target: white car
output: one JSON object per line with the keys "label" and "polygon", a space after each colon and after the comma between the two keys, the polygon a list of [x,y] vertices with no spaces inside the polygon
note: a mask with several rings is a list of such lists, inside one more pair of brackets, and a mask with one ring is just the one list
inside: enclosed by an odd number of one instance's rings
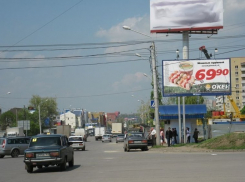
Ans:
{"label": "white car", "polygon": [[70,136],[69,138],[69,142],[73,142],[72,143],[71,147],[73,147],[73,149],[78,149],[76,150],[82,149],[84,152],[85,148],[85,142],[83,141],[83,137],[81,136]]}
{"label": "white car", "polygon": [[102,142],[108,141],[109,142],[113,141],[111,139],[111,135],[110,134],[106,134],[102,136]]}

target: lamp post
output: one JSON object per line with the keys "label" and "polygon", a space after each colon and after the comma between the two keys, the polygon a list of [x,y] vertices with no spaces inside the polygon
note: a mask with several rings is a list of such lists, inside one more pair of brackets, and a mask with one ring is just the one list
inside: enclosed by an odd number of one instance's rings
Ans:
{"label": "lamp post", "polygon": [[[157,75],[156,67],[155,50],[155,45],[154,41],[152,41],[152,45],[150,46],[151,58],[152,62],[153,76],[153,81],[154,93],[155,111],[155,124],[156,134],[156,145],[160,145],[160,132],[159,115],[159,109],[158,92]],[[132,29],[128,26],[124,26],[122,27],[126,30],[130,30],[132,31],[148,37],[153,38],[150,36],[145,34]]]}
{"label": "lamp post", "polygon": [[176,54],[177,60],[179,57],[179,49],[177,49],[176,52],[177,56]]}
{"label": "lamp post", "polygon": [[214,58],[215,60],[215,55],[218,51],[217,47],[216,49],[215,47]]}

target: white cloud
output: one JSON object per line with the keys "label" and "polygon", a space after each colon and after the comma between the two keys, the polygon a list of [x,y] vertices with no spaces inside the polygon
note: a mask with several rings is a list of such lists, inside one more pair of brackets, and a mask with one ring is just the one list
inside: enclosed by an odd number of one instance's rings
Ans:
{"label": "white cloud", "polygon": [[240,11],[245,9],[245,1],[243,0],[224,0],[224,5],[225,11]]}
{"label": "white cloud", "polygon": [[147,79],[142,72],[137,72],[134,74],[128,74],[124,75],[122,79],[119,81],[114,82],[112,86],[114,90],[119,91],[117,90],[122,90],[120,89],[127,87],[125,88],[129,88],[133,91],[139,89],[140,89],[143,87],[140,85],[147,81]]}

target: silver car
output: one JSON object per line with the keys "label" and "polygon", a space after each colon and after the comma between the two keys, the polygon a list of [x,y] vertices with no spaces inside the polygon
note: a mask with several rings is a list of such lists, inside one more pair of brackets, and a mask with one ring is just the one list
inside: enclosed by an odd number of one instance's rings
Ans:
{"label": "silver car", "polygon": [[85,148],[85,143],[82,136],[70,136],[69,138],[69,142],[73,143],[72,144],[71,147],[74,149],[78,149],[76,150],[82,149],[84,152]]}
{"label": "silver car", "polygon": [[6,138],[0,138],[0,158],[2,158],[6,155],[11,155],[14,159],[14,157],[18,157],[19,155],[23,155],[25,150],[29,147],[30,139],[29,137],[8,137]]}
{"label": "silver car", "polygon": [[106,134],[102,136],[102,142],[108,141],[109,142],[113,141],[111,139],[111,135],[110,134]]}

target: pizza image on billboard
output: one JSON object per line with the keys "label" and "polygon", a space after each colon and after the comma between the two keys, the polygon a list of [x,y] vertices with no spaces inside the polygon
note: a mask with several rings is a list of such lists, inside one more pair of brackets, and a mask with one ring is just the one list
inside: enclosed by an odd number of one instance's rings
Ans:
{"label": "pizza image on billboard", "polygon": [[202,95],[227,95],[231,94],[231,86],[230,79],[231,81],[230,75],[231,77],[230,70],[230,59],[217,59],[215,60],[195,60],[163,61],[162,67],[163,73],[162,72],[163,78],[163,96],[181,96]]}
{"label": "pizza image on billboard", "polygon": [[178,86],[187,90],[190,90],[195,81],[195,79],[193,75],[193,63],[189,61],[187,61],[179,64],[179,66],[178,70],[174,71],[169,77],[169,82],[170,82],[177,85]]}

